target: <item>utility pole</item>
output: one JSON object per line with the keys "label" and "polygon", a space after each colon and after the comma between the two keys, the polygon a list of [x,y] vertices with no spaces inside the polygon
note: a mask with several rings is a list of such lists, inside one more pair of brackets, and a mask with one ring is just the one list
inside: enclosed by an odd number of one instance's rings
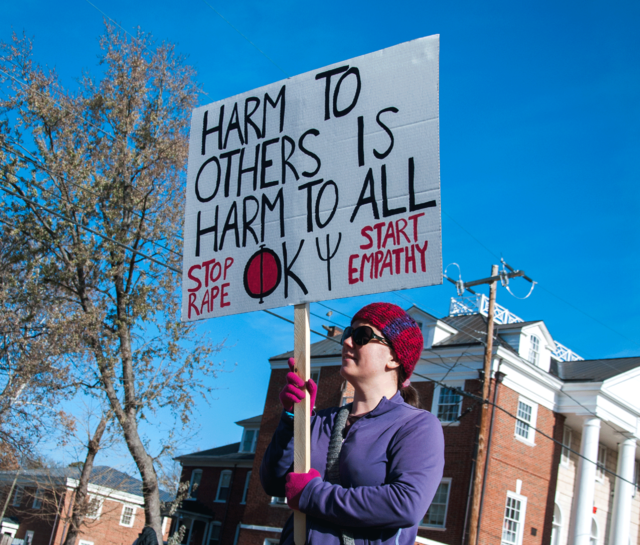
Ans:
{"label": "utility pole", "polygon": [[468,545],[477,545],[479,534],[479,515],[481,508],[481,502],[486,460],[487,433],[489,424],[489,404],[488,404],[493,348],[495,301],[498,281],[503,282],[510,278],[525,276],[524,271],[513,271],[507,274],[499,274],[499,265],[492,265],[490,277],[470,282],[456,282],[447,277],[448,280],[460,287],[474,293],[469,287],[484,284],[490,284],[486,342],[484,355],[482,400],[484,400],[481,411],[480,422],[473,488],[473,493],[469,526],[469,536]]}

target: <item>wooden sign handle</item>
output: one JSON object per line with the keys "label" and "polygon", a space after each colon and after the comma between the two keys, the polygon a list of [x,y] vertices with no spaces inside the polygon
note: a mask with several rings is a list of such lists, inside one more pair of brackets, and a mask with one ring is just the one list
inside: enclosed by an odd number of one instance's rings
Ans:
{"label": "wooden sign handle", "polygon": [[[310,416],[311,412],[310,399],[308,393],[302,401],[294,405],[294,473],[307,473],[310,469]],[[310,377],[310,321],[309,314],[310,310],[309,303],[294,305],[294,356],[296,364],[295,372],[306,382]],[[305,545],[306,539],[306,515],[298,511],[294,511],[294,545]]]}

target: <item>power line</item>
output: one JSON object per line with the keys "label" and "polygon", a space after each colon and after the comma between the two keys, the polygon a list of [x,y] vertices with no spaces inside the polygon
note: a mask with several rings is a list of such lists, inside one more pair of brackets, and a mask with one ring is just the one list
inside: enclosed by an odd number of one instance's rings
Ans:
{"label": "power line", "polygon": [[284,70],[263,51],[237,28],[227,19],[219,12],[206,0],[201,0],[213,11],[248,42],[275,66],[288,78],[290,76]]}
{"label": "power line", "polygon": [[[137,37],[127,30],[116,21],[89,0],[84,0],[93,7],[105,17],[111,21],[115,25],[127,34],[134,40],[140,43],[143,47],[149,54],[153,55],[153,53],[142,41],[139,37]],[[202,90],[198,89],[198,92],[208,96],[208,94]]]}
{"label": "power line", "polygon": [[[640,343],[634,340],[629,338],[625,335],[614,329],[610,326],[602,322],[588,313],[582,310],[573,304],[552,292],[539,283],[538,286],[545,291],[556,298],[597,323],[605,327],[622,338],[633,343],[637,346],[640,346]],[[489,253],[493,256],[500,260],[501,258],[465,228],[456,220],[444,211],[442,212],[468,235],[473,239]]]}
{"label": "power line", "polygon": [[59,108],[63,109],[75,116],[80,118],[85,123],[106,135],[107,136],[112,136],[107,132],[103,129],[86,120],[81,113],[75,111],[64,105],[60,104],[50,97],[31,87],[26,83],[18,79],[17,78],[1,69],[0,68],[0,72],[4,74],[27,89],[37,94],[46,100],[49,100]]}
{"label": "power line", "polygon": [[147,259],[159,265],[163,266],[176,273],[182,274],[182,271],[166,263],[164,263],[152,257],[129,246],[108,237],[86,226],[81,225],[73,220],[48,208],[43,206],[36,202],[26,197],[0,186],[0,190],[1,190],[9,194],[43,210],[57,217],[93,234],[101,238],[106,241],[110,242],[130,251],[144,259]]}
{"label": "power line", "polygon": [[[43,187],[39,184],[37,182],[31,181],[31,184],[35,186],[42,191],[49,194],[54,198],[66,204],[75,208],[79,211],[84,214],[89,214],[88,210],[73,202],[65,200],[62,196],[58,196],[52,191],[48,189]],[[153,245],[163,249],[172,253],[178,257],[182,258],[184,256],[182,254],[174,250],[147,238],[141,235],[139,235],[141,239]]]}
{"label": "power line", "polygon": [[512,418],[525,424],[544,437],[561,446],[568,451],[583,459],[600,467],[603,471],[632,485],[637,487],[637,484],[624,478],[613,471],[608,469],[602,465],[587,458],[587,457],[565,445],[561,442],[550,436],[538,428],[533,426],[499,405],[488,400],[483,400],[481,397],[457,387],[453,387],[415,372],[413,374],[431,382],[454,391],[460,395],[471,398],[477,402],[490,405],[503,412]]}

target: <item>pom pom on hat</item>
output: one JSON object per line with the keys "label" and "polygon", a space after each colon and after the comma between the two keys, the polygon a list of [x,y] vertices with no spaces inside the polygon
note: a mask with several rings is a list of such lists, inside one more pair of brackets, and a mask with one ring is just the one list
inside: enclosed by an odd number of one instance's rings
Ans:
{"label": "pom pom on hat", "polygon": [[423,337],[419,326],[403,309],[396,305],[389,303],[371,303],[356,313],[352,320],[352,324],[356,321],[365,322],[379,329],[385,338],[389,340],[407,377],[410,377],[422,352],[424,345]]}

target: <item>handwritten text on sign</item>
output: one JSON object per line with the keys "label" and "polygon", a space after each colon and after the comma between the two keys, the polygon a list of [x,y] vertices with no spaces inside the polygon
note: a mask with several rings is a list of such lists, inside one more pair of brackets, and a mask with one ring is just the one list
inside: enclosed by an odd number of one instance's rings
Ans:
{"label": "handwritten text on sign", "polygon": [[302,303],[437,284],[441,282],[441,250],[438,88],[438,36],[416,40],[279,82],[238,96],[195,109],[192,115],[186,200],[182,314],[185,321]]}

